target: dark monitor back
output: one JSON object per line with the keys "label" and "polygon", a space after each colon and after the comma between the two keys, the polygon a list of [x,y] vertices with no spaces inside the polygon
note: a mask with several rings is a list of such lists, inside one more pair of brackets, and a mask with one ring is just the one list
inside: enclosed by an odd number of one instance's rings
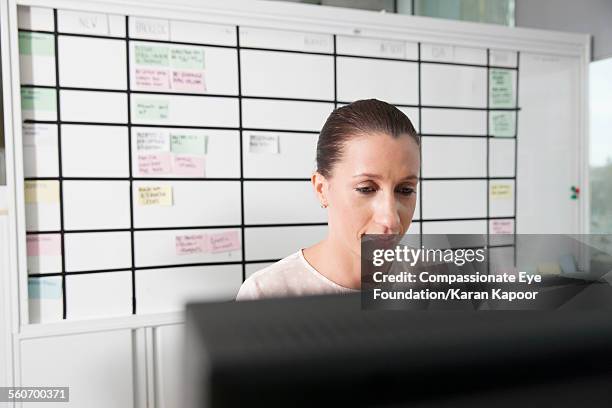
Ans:
{"label": "dark monitor back", "polygon": [[407,406],[432,407],[535,406],[553,404],[557,406],[612,406],[612,318],[609,312],[532,311],[460,312],[362,311],[360,294],[352,295],[331,295],[238,302],[200,303],[188,304],[186,315],[186,371],[185,407],[313,407],[317,406],[386,407]]}

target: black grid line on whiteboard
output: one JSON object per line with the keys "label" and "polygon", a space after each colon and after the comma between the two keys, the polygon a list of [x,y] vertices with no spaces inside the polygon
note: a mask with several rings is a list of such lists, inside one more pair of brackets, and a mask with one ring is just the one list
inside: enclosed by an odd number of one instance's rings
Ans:
{"label": "black grid line on whiteboard", "polygon": [[[67,317],[65,276],[110,272],[130,272],[132,281],[132,314],[137,314],[136,283],[136,271],[180,267],[224,265],[241,265],[243,281],[246,277],[246,265],[275,262],[280,259],[246,259],[246,249],[245,230],[254,228],[326,226],[325,222],[247,224],[245,218],[244,182],[264,181],[269,182],[308,182],[310,177],[244,177],[244,131],[252,131],[318,134],[318,130],[252,128],[243,126],[242,101],[247,100],[261,100],[329,103],[335,107],[352,102],[338,99],[338,73],[337,61],[339,57],[386,61],[415,62],[418,68],[418,104],[396,104],[401,107],[418,109],[419,124],[418,129],[421,139],[432,137],[486,138],[486,177],[423,177],[421,164],[420,188],[417,205],[420,210],[420,218],[412,220],[419,223],[419,233],[422,238],[424,224],[440,222],[467,221],[485,221],[489,241],[490,220],[514,220],[514,235],[516,230],[518,136],[518,74],[519,70],[518,55],[516,67],[505,67],[490,65],[489,49],[487,49],[487,64],[471,64],[422,60],[421,43],[418,43],[418,59],[411,59],[350,55],[337,52],[337,37],[333,33],[333,51],[329,53],[240,46],[240,27],[235,25],[236,45],[225,45],[130,38],[129,16],[125,17],[125,38],[121,37],[59,32],[57,22],[57,10],[54,9],[54,31],[29,30],[19,29],[24,32],[36,32],[54,34],[56,86],[29,84],[22,84],[23,88],[31,87],[56,89],[57,120],[26,120],[25,123],[44,123],[57,125],[58,135],[59,177],[26,177],[25,180],[58,180],[60,189],[60,229],[55,231],[25,231],[29,234],[60,234],[62,263],[61,272],[30,274],[32,278],[40,277],[61,276],[63,296],[63,319]],[[225,130],[237,131],[239,136],[239,157],[240,177],[143,177],[133,174],[132,126],[147,128]],[[146,91],[131,90],[130,41],[175,45],[216,47],[236,50],[238,78],[237,94],[203,94],[183,92]],[[240,224],[170,227],[135,227],[133,181],[235,181],[240,183]],[[330,56],[333,60],[333,99],[318,99],[243,95],[241,50],[252,50]],[[241,261],[186,263],[136,266],[135,232],[176,230],[217,229],[223,228],[239,229],[241,238]],[[61,125],[78,125],[87,125],[128,127],[129,173],[127,177],[65,177],[62,170]],[[60,36],[99,38],[126,42],[127,89],[107,89],[60,86],[58,40]],[[88,229],[64,229],[64,208],[63,181],[112,181],[128,180],[130,188],[130,228]],[[238,126],[229,127],[180,125],[132,124],[131,97],[137,94],[233,98],[238,101]],[[486,106],[450,106],[428,105],[422,103],[421,63],[486,68],[487,94]],[[127,267],[107,269],[66,271],[64,241],[66,235],[78,233],[97,233],[102,232],[129,232],[131,244],[131,266]],[[487,192],[486,217],[423,218],[423,182],[442,181],[462,181],[481,180],[486,182]],[[126,123],[111,123],[61,120],[60,111],[60,90],[73,91],[92,91],[127,94],[127,115]],[[490,132],[489,113],[495,111],[515,111],[515,133],[513,137],[503,137],[514,140],[514,175],[510,177],[491,177],[490,172],[490,139],[495,138]],[[423,133],[422,110],[429,108],[486,112],[487,128],[485,135]],[[489,106],[490,68],[499,68],[516,72],[516,106],[509,108],[493,108]],[[492,217],[490,213],[490,180],[514,180],[514,208],[512,216]],[[506,247],[514,245],[503,244],[490,247]]]}
{"label": "black grid line on whiteboard", "polygon": [[130,269],[131,276],[132,308],[132,314],[136,314],[137,307],[136,298],[136,284],[135,261],[134,217],[133,186],[132,145],[132,132],[131,109],[130,55],[129,50],[130,46],[129,29],[129,17],[125,16],[125,21],[126,39],[125,37],[126,55],[126,76],[127,80],[126,84],[127,88],[127,119],[128,141],[128,149],[129,155],[128,159],[129,171],[130,217],[130,223],[131,267]]}
{"label": "black grid line on whiteboard", "polygon": [[[60,221],[60,225],[61,263],[62,299],[62,318],[66,320],[67,314],[66,272],[65,259],[64,224],[63,198],[63,187],[62,156],[61,152],[62,148],[61,126],[57,125],[58,151],[58,179],[60,202],[59,201]],[[57,31],[58,27],[57,18],[57,11],[55,8],[53,11],[54,37],[55,76],[56,111],[58,123],[61,121],[60,112],[60,99],[59,76],[58,51],[58,38]]]}
{"label": "black grid line on whiteboard", "polygon": [[[423,212],[423,187],[422,183],[423,179],[422,174],[423,174],[422,165],[422,146],[423,142],[422,125],[422,109],[421,104],[422,92],[421,85],[422,81],[421,50],[421,42],[417,43],[418,63],[417,67],[418,83],[418,112],[419,124],[418,128],[419,138],[419,180],[418,203],[417,203],[419,210],[420,218],[422,218]],[[422,245],[423,241],[423,222],[419,222],[419,244]]]}
{"label": "black grid line on whiteboard", "polygon": [[[243,139],[244,135],[243,130],[242,115],[242,91],[241,68],[241,63],[240,52],[237,52],[237,69],[238,91],[239,100],[238,101],[239,138],[240,164],[240,209],[241,213],[240,216],[241,221],[240,225],[241,239],[241,249],[242,263],[241,267],[242,271],[242,280],[244,281],[246,278],[245,249],[245,236],[244,193],[244,180],[243,145]],[[236,44],[238,49],[240,49],[240,27],[236,25]]]}

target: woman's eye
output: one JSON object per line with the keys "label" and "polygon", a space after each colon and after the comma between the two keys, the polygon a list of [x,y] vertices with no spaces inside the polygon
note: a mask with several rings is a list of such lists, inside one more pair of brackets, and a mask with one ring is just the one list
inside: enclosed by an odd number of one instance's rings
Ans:
{"label": "woman's eye", "polygon": [[375,192],[375,189],[371,187],[357,187],[356,190],[357,191],[363,194],[369,194]]}
{"label": "woman's eye", "polygon": [[403,187],[398,189],[398,192],[403,195],[409,196],[414,193],[415,193],[415,190],[413,188],[409,187]]}

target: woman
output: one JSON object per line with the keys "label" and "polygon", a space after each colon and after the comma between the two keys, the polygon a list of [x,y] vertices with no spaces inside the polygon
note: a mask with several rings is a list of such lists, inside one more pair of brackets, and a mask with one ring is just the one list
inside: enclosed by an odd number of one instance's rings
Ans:
{"label": "woman", "polygon": [[328,237],[310,247],[304,248],[253,274],[243,283],[235,300],[331,293],[346,293],[360,290],[361,284],[361,235],[366,234],[404,234],[410,225],[416,205],[416,192],[420,162],[420,144],[419,137],[409,119],[396,107],[375,99],[357,101],[334,110],[327,119],[319,136],[317,147],[317,169],[310,178],[322,207],[328,209]]}

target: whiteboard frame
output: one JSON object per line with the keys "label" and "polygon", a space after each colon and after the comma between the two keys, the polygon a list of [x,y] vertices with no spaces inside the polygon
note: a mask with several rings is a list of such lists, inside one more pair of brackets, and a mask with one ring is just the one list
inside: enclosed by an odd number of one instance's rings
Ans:
{"label": "whiteboard frame", "polygon": [[142,1],[34,0],[2,0],[2,23],[4,104],[7,153],[7,181],[10,198],[9,209],[11,268],[7,271],[15,317],[12,326],[15,339],[38,337],[77,332],[104,330],[119,328],[136,328],[182,322],[182,313],[165,313],[80,321],[28,324],[27,275],[25,246],[25,228],[23,178],[23,154],[21,144],[21,128],[15,124],[21,124],[17,14],[18,5],[143,16],[157,18],[200,21],[210,23],[250,26],[345,35],[480,47],[563,56],[579,57],[582,61],[579,112],[580,130],[578,172],[583,193],[580,202],[579,223],[581,233],[588,233],[589,223],[588,154],[588,109],[587,98],[588,64],[590,60],[590,35],[549,31],[391,14],[324,6],[255,0],[210,1],[200,6],[177,5]]}

